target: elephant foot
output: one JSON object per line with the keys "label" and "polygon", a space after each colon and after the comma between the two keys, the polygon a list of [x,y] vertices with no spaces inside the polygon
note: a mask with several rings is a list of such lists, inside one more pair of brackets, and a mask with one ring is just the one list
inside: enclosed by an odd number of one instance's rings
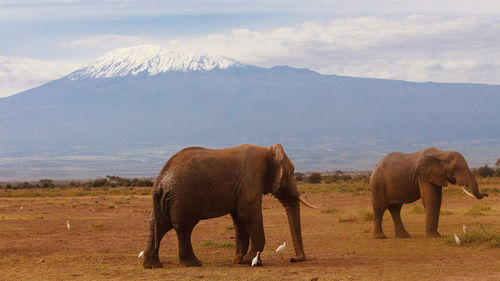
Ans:
{"label": "elephant foot", "polygon": [[306,260],[306,259],[305,255],[303,255],[298,257],[292,258],[291,257],[290,262],[302,262]]}
{"label": "elephant foot", "polygon": [[243,259],[243,255],[242,254],[238,254],[234,256],[232,260],[232,263],[237,264],[246,264]]}
{"label": "elephant foot", "polygon": [[243,257],[240,263],[241,264],[246,264],[251,265],[251,263],[253,259],[256,255],[256,253],[248,253],[244,256]]}
{"label": "elephant foot", "polygon": [[375,239],[383,239],[387,238],[384,233],[380,232],[375,232],[373,236]]}
{"label": "elephant foot", "polygon": [[396,232],[396,237],[399,238],[408,238],[410,237],[409,233],[405,231],[406,232]]}
{"label": "elephant foot", "polygon": [[157,261],[147,262],[146,259],[143,263],[143,265],[145,269],[162,268],[163,266],[161,262],[159,260]]}
{"label": "elephant foot", "polygon": [[200,262],[196,257],[194,259],[182,260],[179,261],[179,263],[181,266],[188,267],[197,267],[202,266],[201,260]]}
{"label": "elephant foot", "polygon": [[436,231],[434,232],[427,232],[426,235],[427,238],[438,238],[442,237],[441,234]]}

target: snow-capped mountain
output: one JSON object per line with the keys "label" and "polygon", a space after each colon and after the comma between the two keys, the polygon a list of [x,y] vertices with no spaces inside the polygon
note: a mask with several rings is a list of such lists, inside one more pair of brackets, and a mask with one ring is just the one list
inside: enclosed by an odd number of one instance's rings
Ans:
{"label": "snow-capped mountain", "polygon": [[268,146],[278,142],[282,143],[298,171],[316,171],[343,169],[371,169],[384,154],[393,151],[411,152],[430,146],[462,152],[472,167],[494,162],[500,155],[500,116],[498,112],[500,101],[500,85],[445,83],[416,83],[401,81],[323,75],[313,71],[283,66],[267,68],[239,64],[233,60],[218,57],[186,56],[149,45],[112,51],[93,64],[63,78],[15,95],[0,99],[0,179],[90,178],[111,174],[123,176],[154,176],[173,153],[186,146],[226,147],[246,143]]}
{"label": "snow-capped mountain", "polygon": [[92,64],[75,71],[68,76],[69,79],[88,78],[100,78],[121,77],[140,74],[153,75],[170,71],[178,71],[182,72],[195,71],[208,71],[214,69],[226,69],[230,67],[242,66],[242,64],[230,58],[219,56],[206,56],[191,54],[185,54],[170,50],[165,50],[160,47],[151,45],[142,45],[133,47],[116,49],[99,58]]}

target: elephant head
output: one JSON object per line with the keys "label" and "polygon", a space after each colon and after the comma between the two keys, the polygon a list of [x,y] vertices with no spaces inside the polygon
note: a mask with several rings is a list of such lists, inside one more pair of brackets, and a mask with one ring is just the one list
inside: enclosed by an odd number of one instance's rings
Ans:
{"label": "elephant head", "polygon": [[417,176],[421,179],[432,183],[438,186],[447,186],[447,182],[448,182],[469,188],[472,194],[478,199],[480,199],[489,194],[485,193],[480,193],[477,182],[468,165],[464,157],[460,153],[453,151],[444,151],[433,148],[425,150],[421,158],[417,163]]}
{"label": "elephant head", "polygon": [[294,174],[294,166],[285,153],[281,144],[276,144],[270,148],[271,154],[269,174],[270,178],[270,188],[264,193],[272,193],[282,204],[285,207],[288,219],[296,256],[289,261],[294,262],[304,261],[306,259],[303,248],[301,232],[300,211],[299,201],[309,207],[316,208],[308,203],[299,195]]}

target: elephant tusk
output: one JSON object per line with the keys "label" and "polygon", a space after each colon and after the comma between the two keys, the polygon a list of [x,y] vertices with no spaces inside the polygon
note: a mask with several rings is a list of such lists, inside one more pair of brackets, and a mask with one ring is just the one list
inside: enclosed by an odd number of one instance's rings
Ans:
{"label": "elephant tusk", "polygon": [[307,206],[311,208],[317,209],[317,207],[311,204],[304,199],[300,196],[298,196],[299,201],[306,206]]}
{"label": "elephant tusk", "polygon": [[469,192],[464,188],[462,187],[463,190],[465,194],[470,196],[476,198],[474,195]]}

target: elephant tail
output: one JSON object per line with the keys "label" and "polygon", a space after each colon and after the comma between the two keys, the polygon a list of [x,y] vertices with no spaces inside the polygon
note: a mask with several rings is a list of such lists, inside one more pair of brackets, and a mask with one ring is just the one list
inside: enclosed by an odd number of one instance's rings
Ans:
{"label": "elephant tail", "polygon": [[[157,190],[153,191],[153,214],[154,230],[154,234],[155,248],[158,248],[161,239],[160,234],[160,225],[162,221],[170,226],[170,221],[168,213],[164,213],[168,211],[167,200],[165,200],[166,193],[164,191],[160,186]],[[162,201],[165,204],[162,209]]]}

